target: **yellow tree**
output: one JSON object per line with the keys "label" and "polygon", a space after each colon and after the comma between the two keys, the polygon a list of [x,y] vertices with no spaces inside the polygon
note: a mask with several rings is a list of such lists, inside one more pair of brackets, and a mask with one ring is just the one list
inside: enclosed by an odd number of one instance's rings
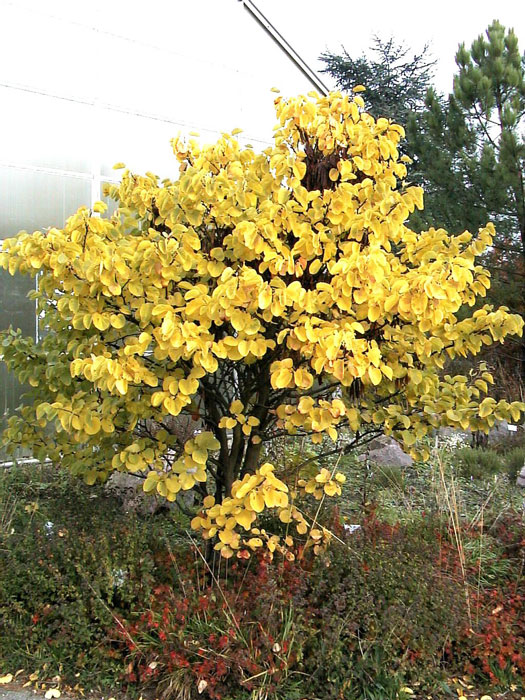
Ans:
{"label": "yellow tree", "polygon": [[[439,228],[416,234],[404,225],[410,213],[423,206],[423,191],[405,184],[407,158],[397,155],[403,127],[365,113],[360,95],[276,99],[275,144],[260,153],[239,146],[235,130],[212,145],[172,141],[180,172],[174,181],[124,171],[121,184],[107,189],[119,206],[114,215],[104,218],[105,205],[79,209],[61,229],[19,234],[4,244],[1,262],[12,273],[39,274],[38,303],[49,332],[39,346],[12,330],[2,335],[3,355],[9,367],[34,387],[34,401],[11,420],[5,439],[12,444],[29,445],[37,455],[65,464],[91,484],[116,470],[144,476],[144,490],[174,501],[181,490],[195,490],[199,510],[191,523],[227,557],[262,547],[285,550],[291,542],[257,527],[257,515],[270,508],[292,532],[306,533],[311,524],[295,505],[295,493],[303,491],[318,497],[339,494],[344,476],[322,468],[292,489],[265,458],[268,443],[283,435],[306,436],[319,445],[319,455],[352,449],[380,431],[392,435],[417,457],[428,457],[422,440],[431,430],[443,425],[487,431],[497,419],[518,419],[525,406],[488,397],[489,374],[483,367],[468,376],[441,376],[446,358],[474,355],[484,346],[522,332],[523,321],[503,308],[482,307],[458,321],[457,312],[486,294],[490,275],[475,261],[492,243],[494,226],[452,237]],[[182,415],[195,419],[193,431],[180,431]],[[316,541],[324,535],[317,529],[308,535]]]}

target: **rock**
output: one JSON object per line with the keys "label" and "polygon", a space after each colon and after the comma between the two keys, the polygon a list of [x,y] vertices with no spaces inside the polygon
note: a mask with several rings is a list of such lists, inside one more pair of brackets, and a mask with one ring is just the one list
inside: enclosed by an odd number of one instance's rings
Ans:
{"label": "rock", "polygon": [[503,420],[497,423],[490,431],[488,437],[488,444],[494,444],[508,439],[511,434],[509,430],[509,425],[507,421]]}
{"label": "rock", "polygon": [[438,446],[442,446],[445,445],[451,448],[461,447],[465,445],[470,445],[472,437],[472,433],[471,432],[447,426],[438,428],[433,435],[437,435],[438,441]]}
{"label": "rock", "polygon": [[[105,491],[119,500],[122,504],[123,510],[127,512],[135,512],[141,515],[152,515],[162,510],[174,510],[176,507],[176,503],[168,501],[167,499],[153,495],[144,493],[142,488],[143,480],[126,473],[117,472],[113,472],[108,479],[104,486]],[[183,509],[190,510],[194,507],[195,497],[195,493],[192,490],[188,491],[181,491],[177,496],[177,500],[181,505]]]}
{"label": "rock", "polygon": [[516,484],[520,487],[525,488],[525,462],[518,476]]}
{"label": "rock", "polygon": [[127,511],[137,512],[146,515],[153,514],[159,507],[158,499],[142,492],[142,485],[143,481],[129,474],[118,472],[113,472],[108,479],[104,486],[104,490],[116,498],[121,501],[123,509]]}
{"label": "rock", "polygon": [[359,461],[364,461],[368,457],[369,462],[378,466],[393,467],[410,467],[413,463],[412,457],[404,452],[399,445],[393,438],[386,436],[381,436],[371,441],[367,451],[358,457]]}
{"label": "rock", "polygon": [[392,437],[384,435],[380,435],[373,439],[367,446],[368,450],[372,452],[392,445],[400,446]]}

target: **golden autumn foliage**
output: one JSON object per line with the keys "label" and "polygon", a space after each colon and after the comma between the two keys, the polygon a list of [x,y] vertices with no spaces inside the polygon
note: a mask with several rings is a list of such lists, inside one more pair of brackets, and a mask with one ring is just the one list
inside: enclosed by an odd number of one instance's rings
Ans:
{"label": "golden autumn foliage", "polygon": [[[309,437],[313,443],[333,442],[332,450],[347,451],[380,430],[392,435],[418,458],[429,456],[421,439],[442,425],[486,431],[499,419],[518,420],[525,405],[494,400],[488,394],[492,377],[483,366],[467,377],[442,374],[447,358],[475,356],[483,347],[523,331],[521,317],[478,304],[470,316],[463,309],[474,306],[490,285],[489,273],[475,261],[491,244],[494,233],[492,223],[477,232],[451,236],[439,228],[416,234],[404,224],[412,211],[423,206],[423,191],[406,183],[406,159],[397,153],[403,127],[365,114],[361,97],[335,94],[274,100],[278,119],[273,145],[259,154],[227,133],[213,145],[172,141],[180,172],[174,181],[124,171],[120,186],[108,186],[108,195],[119,204],[115,213],[104,218],[105,203],[78,210],[61,229],[21,234],[5,242],[0,262],[12,273],[39,274],[38,303],[49,331],[40,346],[12,331],[3,335],[4,360],[34,388],[35,401],[11,421],[5,438],[12,444],[23,444],[66,465],[92,483],[117,470],[145,476],[144,490],[174,501],[180,491],[194,489],[202,506],[191,523],[226,556],[246,556],[260,545],[289,555],[294,532],[317,544],[327,536],[296,505],[301,492],[320,498],[340,494],[344,476],[324,470],[300,476],[296,484],[285,484],[265,458],[266,444],[285,434]],[[280,538],[257,526],[258,514],[270,510],[287,526],[290,534]],[[180,430],[183,415],[191,417],[194,430]]]}

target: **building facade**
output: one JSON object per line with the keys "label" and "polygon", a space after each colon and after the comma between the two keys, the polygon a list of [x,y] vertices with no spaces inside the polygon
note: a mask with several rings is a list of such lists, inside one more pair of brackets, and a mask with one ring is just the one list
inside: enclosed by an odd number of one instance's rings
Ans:
{"label": "building facade", "polygon": [[[180,133],[199,132],[202,141],[213,142],[222,131],[243,128],[240,140],[262,149],[271,141],[274,119],[272,86],[289,95],[313,90],[326,91],[322,83],[251,0],[150,0],[139,5],[122,0],[91,0],[85,3],[68,0],[0,0],[0,25],[3,29],[0,55],[0,240],[23,230],[36,230],[59,225],[81,205],[91,205],[101,197],[103,183],[118,180],[113,165],[120,161],[136,172],[153,171],[162,177],[173,176],[177,164],[170,148],[170,139]],[[36,283],[23,277],[11,277],[0,269],[0,329],[12,325],[27,335],[38,333],[33,303],[25,295]],[[19,404],[22,390],[0,363],[0,418]]]}

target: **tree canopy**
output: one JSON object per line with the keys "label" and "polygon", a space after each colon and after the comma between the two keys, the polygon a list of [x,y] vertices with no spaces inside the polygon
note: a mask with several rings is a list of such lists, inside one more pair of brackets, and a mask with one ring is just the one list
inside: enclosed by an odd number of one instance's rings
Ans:
{"label": "tree canopy", "polygon": [[441,223],[459,229],[467,217],[484,218],[489,215],[496,224],[503,251],[511,256],[513,250],[525,258],[525,193],[522,173],[525,155],[522,128],[525,115],[525,58],[520,55],[517,38],[513,30],[508,31],[496,20],[486,31],[486,36],[479,36],[468,51],[463,43],[455,56],[458,70],[454,80],[454,90],[445,103],[433,90],[426,97],[426,109],[418,116],[413,114],[409,120],[408,133],[416,166],[425,180],[434,188],[435,194],[432,198],[427,197],[426,217],[420,214],[422,223],[433,213],[434,202],[451,201],[450,186],[453,182],[457,204],[466,210],[461,218],[459,211]]}
{"label": "tree canopy", "polygon": [[400,124],[406,125],[409,114],[423,110],[425,105],[425,96],[432,83],[433,71],[436,61],[431,58],[428,45],[411,57],[409,49],[401,44],[397,44],[393,38],[385,40],[375,36],[370,50],[372,57],[364,55],[354,59],[343,46],[341,55],[327,51],[320,55],[320,59],[325,65],[323,71],[336,80],[337,87],[341,90],[351,93],[354,87],[359,84],[366,86],[366,92],[364,96],[366,110],[376,118],[383,117],[390,118]]}
{"label": "tree canopy", "polygon": [[[516,34],[495,20],[468,50],[463,43],[456,54],[457,71],[453,92],[445,98],[432,87],[432,64],[424,51],[410,61],[406,58],[408,49],[376,38],[368,56],[353,58],[345,51],[342,55],[326,53],[321,56],[326,68],[342,89],[349,91],[358,81],[366,86],[366,106],[374,116],[394,117],[408,128],[405,150],[413,160],[409,170],[409,179],[425,189],[425,207],[409,216],[410,227],[419,232],[433,225],[457,234],[465,230],[476,231],[488,221],[495,223],[496,235],[492,245],[483,257],[483,264],[493,273],[489,300],[497,305],[503,303],[515,312],[525,315],[525,213],[523,120],[525,112],[525,57],[520,53]],[[514,393],[519,394],[525,380],[525,346],[521,341],[511,338],[504,348],[489,351],[490,362],[498,367],[498,373],[515,384]]]}
{"label": "tree canopy", "polygon": [[[517,35],[494,20],[484,35],[480,35],[468,50],[463,43],[456,54],[457,71],[453,92],[445,101],[432,90],[427,95],[425,111],[409,118],[407,128],[409,147],[414,158],[413,178],[425,187],[425,211],[415,213],[410,222],[416,228],[424,228],[432,222],[458,232],[469,227],[478,227],[488,220],[493,220],[497,232],[492,246],[484,257],[484,263],[494,276],[489,300],[503,304],[525,316],[525,184],[523,178],[525,163],[524,119],[525,115],[525,55],[520,54]],[[506,346],[506,364],[516,365],[515,376],[525,382],[525,345],[515,341]]]}
{"label": "tree canopy", "polygon": [[[319,454],[348,451],[382,431],[395,437],[418,458],[429,457],[424,437],[443,425],[487,431],[499,419],[518,420],[525,404],[496,400],[487,395],[492,376],[481,366],[466,377],[439,374],[447,358],[474,356],[485,346],[522,332],[523,320],[502,308],[482,307],[458,320],[458,312],[474,305],[490,286],[489,274],[476,260],[493,243],[494,225],[454,236],[434,227],[417,234],[406,225],[407,218],[424,203],[422,189],[406,184],[406,158],[398,153],[404,129],[387,119],[369,116],[360,95],[334,94],[275,100],[278,126],[274,145],[259,153],[238,143],[235,130],[210,146],[174,138],[173,149],[180,167],[177,178],[160,182],[154,173],[140,175],[124,170],[121,184],[107,188],[119,207],[112,216],[103,216],[105,204],[80,209],[60,228],[21,234],[5,242],[0,261],[11,273],[39,274],[38,304],[48,331],[40,345],[11,329],[2,335],[4,361],[33,388],[33,402],[11,419],[5,438],[11,445],[28,444],[39,457],[48,456],[93,483],[118,470],[143,476],[145,490],[174,501],[180,491],[194,490],[200,510],[191,522],[225,557],[246,555],[263,545],[291,556],[291,532],[280,537],[265,530],[257,518],[267,510],[317,544],[327,535],[295,504],[302,493],[319,498],[339,494],[344,476],[323,466],[299,472],[297,483],[286,483],[267,457],[267,446],[283,435],[303,436],[319,446]],[[183,435],[178,421],[187,415],[196,427]]]}

